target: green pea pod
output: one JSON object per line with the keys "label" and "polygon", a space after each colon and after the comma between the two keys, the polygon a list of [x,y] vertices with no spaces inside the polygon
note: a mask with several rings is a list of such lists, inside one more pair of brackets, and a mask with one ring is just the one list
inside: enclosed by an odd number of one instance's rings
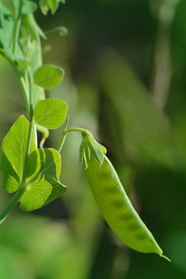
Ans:
{"label": "green pea pod", "polygon": [[94,196],[97,203],[101,211],[103,216],[111,228],[120,239],[127,245],[133,249],[140,252],[147,253],[156,253],[165,258],[170,260],[164,256],[163,252],[157,243],[152,234],[148,229],[141,219],[138,214],[133,207],[124,189],[114,168],[108,159],[104,154],[104,160],[101,166],[99,164],[94,158],[91,158],[89,164],[88,168],[85,170]]}

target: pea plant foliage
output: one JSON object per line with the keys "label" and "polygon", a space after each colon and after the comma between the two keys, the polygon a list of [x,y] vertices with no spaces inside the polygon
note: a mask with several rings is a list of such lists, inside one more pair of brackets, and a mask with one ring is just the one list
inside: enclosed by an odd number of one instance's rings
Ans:
{"label": "pea plant foliage", "polygon": [[[45,16],[50,11],[53,15],[57,9],[61,1],[64,5],[64,1],[56,0],[41,0],[37,3],[26,0],[12,0],[11,5],[7,6],[6,1],[0,0],[0,55],[4,57],[10,64],[14,71],[22,92],[26,109],[26,116],[22,115],[15,121],[10,129],[3,139],[1,147],[0,168],[3,180],[3,188],[9,193],[14,193],[8,204],[0,215],[0,223],[2,223],[17,203],[20,203],[20,209],[27,211],[32,211],[38,209],[65,193],[67,187],[60,182],[61,164],[61,150],[68,133],[75,132],[81,133],[82,137],[82,142],[79,149],[80,161],[83,161],[85,171],[94,197],[105,219],[111,228],[120,239],[130,247],[140,252],[147,253],[156,253],[166,258],[153,236],[141,219],[128,198],[116,172],[110,161],[106,156],[106,149],[96,141],[91,133],[87,130],[74,127],[68,129],[68,105],[62,99],[46,98],[44,90],[52,88],[58,85],[64,79],[64,70],[56,66],[42,63],[41,38],[46,39],[47,34],[44,33],[38,25],[34,17],[34,13],[39,7]],[[49,130],[57,129],[63,125],[64,127],[58,149],[44,147],[44,142],[49,136]],[[66,28],[62,26],[55,29],[63,34],[66,33]],[[41,132],[43,138],[38,142],[37,131]]]}

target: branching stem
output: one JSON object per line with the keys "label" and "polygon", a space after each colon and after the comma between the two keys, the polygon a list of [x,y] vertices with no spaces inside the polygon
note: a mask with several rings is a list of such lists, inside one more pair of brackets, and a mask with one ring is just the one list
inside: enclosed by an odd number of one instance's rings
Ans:
{"label": "branching stem", "polygon": [[7,205],[3,211],[0,215],[0,224],[7,218],[9,214],[15,206],[19,201],[24,192],[24,188],[23,187],[19,187],[17,191]]}
{"label": "branching stem", "polygon": [[61,141],[58,149],[60,153],[61,151],[61,150],[64,144],[67,134],[71,133],[72,132],[78,132],[82,134],[92,134],[87,130],[82,128],[74,127],[67,129],[66,128],[68,124],[68,119],[67,122],[65,129],[63,131]]}

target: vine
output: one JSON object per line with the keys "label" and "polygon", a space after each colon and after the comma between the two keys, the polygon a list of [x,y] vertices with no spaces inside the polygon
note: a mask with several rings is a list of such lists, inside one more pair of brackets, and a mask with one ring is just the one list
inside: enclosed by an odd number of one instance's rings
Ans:
{"label": "vine", "polygon": [[[80,161],[83,161],[85,169],[93,194],[104,217],[110,226],[119,238],[129,246],[138,251],[146,253],[153,252],[158,254],[166,258],[151,233],[140,218],[129,200],[111,163],[106,156],[106,149],[96,141],[91,133],[87,130],[80,128],[68,128],[69,117],[68,116],[68,105],[62,99],[46,98],[44,90],[52,88],[58,85],[64,79],[64,70],[60,67],[48,64],[43,64],[40,38],[46,38],[46,34],[42,31],[36,22],[34,17],[34,13],[39,6],[43,14],[47,14],[49,9],[53,15],[57,9],[60,1],[64,4],[64,1],[54,0],[40,0],[38,4],[27,0],[13,0],[13,12],[0,0],[0,54],[9,62],[13,69],[20,85],[24,100],[27,113],[27,118],[23,114],[16,120],[3,140],[1,148],[1,159],[0,163],[3,180],[3,188],[9,193],[15,193],[10,201],[0,215],[0,224],[4,221],[16,204],[20,202],[20,208],[26,211],[32,211],[40,208],[63,194],[68,188],[59,181],[61,170],[61,151],[67,135],[72,132],[79,132],[82,136],[82,142],[79,149],[80,157]],[[64,127],[58,149],[43,147],[46,139],[49,135],[49,130],[58,129],[66,121]],[[62,27],[58,27],[53,30],[48,32],[48,34],[56,30],[66,34],[66,28]],[[39,144],[38,141],[37,131],[42,132],[42,138]]]}

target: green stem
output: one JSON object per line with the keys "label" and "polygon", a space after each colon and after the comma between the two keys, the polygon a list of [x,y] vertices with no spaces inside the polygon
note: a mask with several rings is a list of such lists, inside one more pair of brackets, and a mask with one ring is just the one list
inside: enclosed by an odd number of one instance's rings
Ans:
{"label": "green stem", "polygon": [[87,130],[82,128],[75,127],[71,127],[73,128],[68,128],[70,129],[65,130],[65,134],[67,134],[71,132],[76,132],[84,133],[88,134],[86,133],[90,134],[91,133]]}
{"label": "green stem", "polygon": [[23,187],[19,187],[17,191],[7,205],[3,211],[0,215],[0,224],[7,218],[9,214],[18,202],[23,194],[25,190],[24,189]]}
{"label": "green stem", "polygon": [[14,54],[16,53],[16,49],[19,33],[20,28],[21,24],[21,16],[22,4],[22,0],[20,0],[19,5],[18,11],[15,21],[12,37],[12,50]]}
{"label": "green stem", "polygon": [[45,35],[47,35],[57,32],[59,32],[61,36],[64,36],[68,34],[68,32],[67,28],[63,26],[59,26],[59,27],[54,28],[46,32],[45,31]]}
{"label": "green stem", "polygon": [[29,98],[29,93],[27,84],[26,84],[22,74],[19,72],[14,62],[4,54],[4,52],[0,50],[0,55],[2,56],[9,62],[13,69],[15,73],[21,88],[23,95],[25,103],[27,114],[28,112],[28,116],[30,113],[30,109],[28,100]]}
{"label": "green stem", "polygon": [[158,9],[157,8],[158,26],[157,35],[155,47],[154,66],[151,84],[152,100],[156,107],[162,111],[163,111],[167,101],[172,75],[171,48],[170,49],[171,41],[171,30],[176,10],[179,0],[164,0],[162,1],[157,1]]}
{"label": "green stem", "polygon": [[[30,152],[30,148],[32,136],[33,122],[33,111],[31,103],[31,88],[30,86],[29,99],[30,106],[29,111],[29,127],[27,144],[26,149],[25,157],[24,161],[24,165],[23,174],[17,191],[8,204],[4,210],[0,215],[0,224],[4,221],[11,211],[15,206],[18,202],[25,191],[25,185],[24,187],[26,177],[26,173],[28,162],[28,156]],[[20,79],[23,81],[24,81],[24,79]]]}
{"label": "green stem", "polygon": [[24,162],[24,166],[23,173],[21,181],[21,185],[24,184],[26,177],[26,173],[28,162],[28,157],[30,153],[30,149],[32,137],[32,132],[34,124],[33,123],[33,113],[32,100],[32,96],[31,81],[29,76],[28,74],[29,91],[29,102],[30,106],[29,111],[30,112],[29,115],[29,127],[26,150]]}
{"label": "green stem", "polygon": [[68,114],[66,121],[66,123],[64,129],[62,133],[62,135],[60,143],[58,150],[60,153],[61,151],[61,150],[64,144],[66,137],[66,133],[65,133],[67,129],[69,121],[69,116]]}
{"label": "green stem", "polygon": [[65,127],[63,131],[61,141],[59,146],[58,151],[61,152],[61,150],[64,144],[67,134],[71,132],[78,132],[82,134],[92,134],[87,130],[82,128],[74,127],[67,129],[66,128],[68,124],[69,118],[67,118],[67,122]]}
{"label": "green stem", "polygon": [[28,158],[30,151],[31,141],[32,137],[33,123],[31,122],[29,122],[29,126],[28,137],[27,143],[25,156],[24,163],[23,176],[22,174],[21,183],[19,184],[24,185],[26,177],[26,173],[28,162]]}

